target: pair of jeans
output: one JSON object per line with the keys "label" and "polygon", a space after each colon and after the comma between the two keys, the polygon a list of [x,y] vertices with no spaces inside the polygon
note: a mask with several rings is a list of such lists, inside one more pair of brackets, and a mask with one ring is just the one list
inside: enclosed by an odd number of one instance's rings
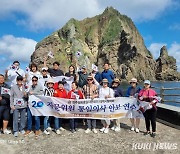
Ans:
{"label": "pair of jeans", "polygon": [[78,120],[76,119],[70,119],[70,128],[71,130],[75,130],[77,127]]}
{"label": "pair of jeans", "polygon": [[[31,131],[32,129],[32,117],[33,117],[29,108],[28,106],[27,111],[27,130]],[[40,130],[40,117],[39,116],[35,116],[35,130]]]}
{"label": "pair of jeans", "polygon": [[[26,112],[26,108],[22,108],[20,109],[15,109],[13,112],[13,131],[16,132],[24,130],[26,125],[26,114],[25,116]],[[20,123],[18,122],[19,120],[19,113],[20,115]]]}
{"label": "pair of jeans", "polygon": [[96,119],[87,119],[87,124],[89,129],[95,129],[96,127]]}
{"label": "pair of jeans", "polygon": [[150,123],[151,121],[152,131],[152,132],[156,132],[156,119],[157,109],[155,109],[154,107],[151,109],[146,110],[143,114],[145,118],[146,130],[149,131],[150,131]]}
{"label": "pair of jeans", "polygon": [[46,130],[49,126],[50,128],[50,120],[49,116],[45,116],[47,117],[44,117],[44,130]]}
{"label": "pair of jeans", "polygon": [[61,123],[62,119],[60,118],[58,118],[54,117],[54,129],[57,130],[61,127]]}

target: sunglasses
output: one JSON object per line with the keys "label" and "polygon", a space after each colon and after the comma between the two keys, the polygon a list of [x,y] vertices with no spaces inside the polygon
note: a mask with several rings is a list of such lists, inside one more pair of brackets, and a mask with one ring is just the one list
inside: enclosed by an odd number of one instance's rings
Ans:
{"label": "sunglasses", "polygon": [[32,80],[32,82],[37,82],[39,80]]}
{"label": "sunglasses", "polygon": [[42,72],[47,72],[47,70],[43,70]]}
{"label": "sunglasses", "polygon": [[92,81],[94,79],[87,79],[87,81]]}

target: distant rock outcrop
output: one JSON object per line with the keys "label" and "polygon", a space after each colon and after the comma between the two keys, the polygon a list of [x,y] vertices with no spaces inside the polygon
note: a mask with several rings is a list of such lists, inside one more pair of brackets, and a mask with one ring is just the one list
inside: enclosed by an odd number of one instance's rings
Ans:
{"label": "distant rock outcrop", "polygon": [[[131,19],[124,15],[122,15],[116,10],[111,7],[105,9],[105,11],[101,14],[91,18],[87,18],[81,21],[73,19],[69,20],[64,27],[47,37],[37,44],[34,52],[31,57],[31,62],[35,62],[41,68],[43,61],[43,57],[47,55],[49,51],[52,51],[55,57],[54,59],[48,58],[48,64],[52,64],[53,61],[59,61],[61,64],[61,68],[65,71],[67,71],[69,65],[73,64],[79,67],[85,64],[91,70],[91,64],[94,63],[98,66],[100,71],[103,70],[102,66],[105,62],[109,62],[113,70],[118,77],[129,81],[132,77],[136,77],[139,80],[149,79],[152,80],[161,79],[156,73],[161,73],[162,71],[157,70],[157,63],[159,68],[162,62],[155,61],[151,53],[147,49],[144,44],[143,38],[142,38],[134,24]],[[77,56],[77,52],[80,52],[81,54]]]}
{"label": "distant rock outcrop", "polygon": [[180,78],[180,74],[178,71],[177,73],[176,59],[173,57],[168,55],[168,52],[166,46],[163,46],[160,51],[160,57],[156,60],[157,64],[156,77],[157,80],[179,80]]}

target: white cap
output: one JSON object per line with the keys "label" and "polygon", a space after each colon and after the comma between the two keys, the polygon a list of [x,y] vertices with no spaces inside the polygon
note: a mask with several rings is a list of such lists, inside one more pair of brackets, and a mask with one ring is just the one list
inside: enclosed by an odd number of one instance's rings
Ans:
{"label": "white cap", "polygon": [[44,70],[48,70],[48,67],[43,67],[41,70],[43,71]]}

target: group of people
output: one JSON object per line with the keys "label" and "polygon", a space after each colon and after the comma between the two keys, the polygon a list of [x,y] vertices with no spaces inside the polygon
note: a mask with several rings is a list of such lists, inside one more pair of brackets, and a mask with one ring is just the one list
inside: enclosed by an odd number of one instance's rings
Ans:
{"label": "group of people", "polygon": [[[151,84],[149,80],[145,80],[143,89],[137,86],[138,82],[136,78],[132,78],[129,82],[130,86],[127,90],[126,94],[123,93],[120,87],[120,80],[114,77],[113,72],[109,68],[109,64],[107,63],[104,64],[104,70],[102,73],[98,72],[97,68],[93,68],[92,72],[88,73],[86,66],[83,66],[80,71],[76,72],[73,65],[69,66],[69,71],[65,74],[60,68],[59,62],[53,62],[53,68],[48,68],[46,64],[46,58],[43,65],[45,66],[41,69],[40,73],[36,64],[32,63],[30,66],[30,70],[25,73],[20,67],[20,63],[17,61],[13,61],[13,68],[6,71],[5,75],[0,74],[0,120],[3,123],[1,131],[5,134],[9,134],[12,132],[7,129],[8,123],[10,119],[10,110],[13,114],[13,133],[16,138],[20,132],[23,136],[27,136],[32,133],[32,122],[34,117],[35,123],[35,135],[36,137],[40,135],[40,116],[33,116],[28,105],[28,97],[31,95],[40,95],[71,99],[84,99],[88,98],[92,99],[97,98],[104,98],[104,99],[116,97],[137,97],[138,100],[143,101],[149,102],[150,107],[146,110],[140,107],[137,111],[132,111],[131,125],[132,123],[131,130],[137,133],[139,132],[139,127],[140,119],[138,115],[143,113],[145,119],[146,127],[146,131],[145,135],[151,134],[152,137],[155,137],[156,133],[156,116],[157,110],[156,106],[157,100],[153,97],[157,95],[155,91],[151,88]],[[57,134],[61,134],[61,131],[65,129],[62,126],[62,120],[61,118],[45,116],[44,119],[44,126],[43,131],[46,135],[50,135],[51,126],[52,122],[54,125],[54,130]],[[108,133],[111,123],[113,124],[111,129],[117,132],[121,131],[120,130],[120,119],[108,120],[101,120],[102,126],[103,127],[99,130],[104,133]],[[52,77],[57,77],[59,76],[73,77],[74,81],[72,83],[70,91],[64,88],[65,81],[60,81],[57,83],[54,82]],[[88,125],[84,133],[89,133],[92,131],[94,133],[98,133],[96,126],[96,119],[88,119],[83,121]],[[69,119],[71,133],[77,132],[78,121],[77,119]],[[44,88],[38,83],[41,78],[47,79]],[[10,89],[10,94],[3,92],[3,88]],[[152,133],[150,133],[150,122],[152,126]],[[9,84],[5,84],[5,80],[10,81]]]}

